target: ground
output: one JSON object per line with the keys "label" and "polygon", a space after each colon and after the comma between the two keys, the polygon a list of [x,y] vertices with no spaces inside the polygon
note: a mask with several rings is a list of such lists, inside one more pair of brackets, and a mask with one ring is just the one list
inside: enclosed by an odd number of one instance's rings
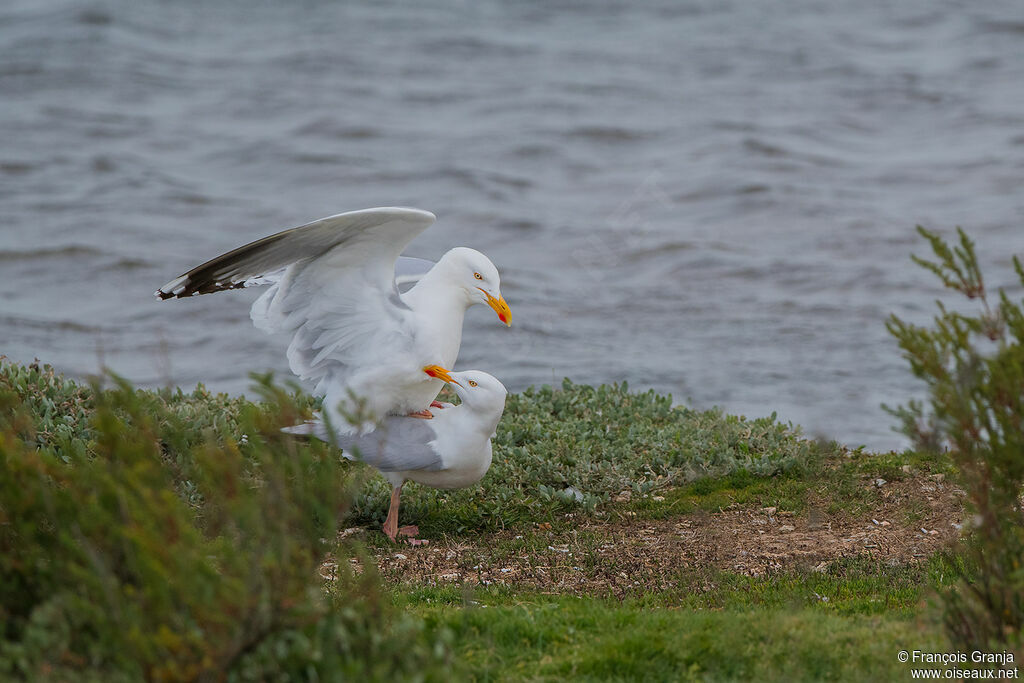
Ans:
{"label": "ground", "polygon": [[[569,513],[561,518],[492,532],[476,531],[435,535],[426,546],[393,545],[372,525],[350,527],[341,533],[346,539],[361,539],[366,552],[346,561],[357,571],[378,571],[397,604],[454,633],[454,649],[473,680],[898,680],[910,677],[910,667],[895,656],[901,650],[950,651],[934,596],[955,578],[950,550],[958,540],[963,520],[963,494],[940,465],[897,453],[881,456],[848,453],[820,469],[791,477],[752,478],[740,475],[661,489],[646,495],[623,491],[593,513]],[[320,568],[328,580],[338,570],[331,559]]]}
{"label": "ground", "polygon": [[[962,522],[962,491],[945,480],[945,475],[916,472],[896,481],[862,475],[859,485],[867,502],[854,509],[829,510],[829,500],[811,489],[802,513],[770,506],[733,503],[716,511],[699,510],[660,518],[623,508],[633,501],[631,492],[623,492],[600,518],[576,521],[571,517],[557,529],[544,522],[531,529],[436,538],[421,546],[375,544],[371,554],[381,574],[390,582],[432,585],[447,583],[493,585],[578,595],[621,596],[638,588],[655,589],[677,588],[684,570],[710,567],[755,578],[786,570],[826,571],[834,560],[866,558],[895,565],[920,562],[957,539]],[[650,505],[671,507],[673,489],[650,496]],[[342,532],[347,536],[379,534],[379,530],[353,527]],[[323,570],[328,575],[334,564],[328,561]]]}

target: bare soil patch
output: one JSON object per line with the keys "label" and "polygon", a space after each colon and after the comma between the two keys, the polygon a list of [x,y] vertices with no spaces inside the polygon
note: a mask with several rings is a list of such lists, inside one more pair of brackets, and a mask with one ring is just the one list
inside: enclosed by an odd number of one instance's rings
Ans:
{"label": "bare soil patch", "polygon": [[609,520],[588,520],[568,530],[505,531],[473,538],[437,539],[424,546],[401,545],[375,549],[373,556],[383,577],[394,582],[434,584],[493,584],[560,593],[620,595],[631,591],[668,589],[693,580],[694,571],[709,567],[750,576],[765,576],[779,571],[803,568],[824,572],[834,560],[862,556],[894,564],[919,562],[957,539],[963,515],[962,491],[935,474],[879,484],[870,478],[862,484],[870,490],[873,502],[866,514],[827,513],[828,499],[809,500],[808,512],[799,515],[773,508],[731,508],[712,513],[702,512],[655,520],[641,519],[613,508],[608,511]]}

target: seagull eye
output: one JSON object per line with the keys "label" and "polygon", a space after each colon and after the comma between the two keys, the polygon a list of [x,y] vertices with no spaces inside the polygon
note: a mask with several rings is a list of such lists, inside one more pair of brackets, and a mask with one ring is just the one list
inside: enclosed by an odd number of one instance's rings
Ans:
{"label": "seagull eye", "polygon": [[479,280],[483,280],[483,276],[478,272],[475,272],[474,275],[475,279]]}
{"label": "seagull eye", "polygon": [[478,383],[477,382],[472,380],[468,380],[468,384],[472,387],[477,387],[478,385]]}

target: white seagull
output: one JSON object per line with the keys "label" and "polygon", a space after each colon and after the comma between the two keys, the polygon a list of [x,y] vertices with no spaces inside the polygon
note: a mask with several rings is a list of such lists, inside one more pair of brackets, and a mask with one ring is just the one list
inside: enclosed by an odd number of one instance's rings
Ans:
{"label": "white seagull", "polygon": [[391,502],[383,531],[394,542],[399,534],[414,537],[420,532],[416,526],[398,527],[398,512],[401,488],[407,480],[442,489],[464,488],[478,482],[488,470],[492,459],[492,440],[504,409],[507,390],[494,376],[481,371],[450,372],[445,378],[452,386],[461,402],[457,407],[449,404],[430,421],[404,416],[391,416],[382,421],[375,431],[363,434],[333,433],[321,419],[284,430],[294,434],[306,435],[330,442],[343,449],[343,456],[351,460],[360,460],[378,469],[392,486]]}
{"label": "white seagull", "polygon": [[[316,384],[314,393],[322,396],[334,427],[353,423],[364,431],[384,415],[410,415],[431,419],[430,407],[443,407],[434,400],[443,385],[445,370],[454,366],[460,348],[464,315],[469,307],[480,302],[489,305],[506,325],[510,324],[510,309],[501,294],[498,270],[483,253],[464,247],[451,249],[437,262],[399,256],[409,243],[437,219],[432,213],[413,208],[384,207],[342,213],[260,239],[208,261],[164,285],[154,294],[161,299],[178,298],[256,285],[272,285],[250,308],[254,326],[268,332],[284,332],[293,335],[286,354],[293,373]],[[417,283],[405,293],[399,293],[398,284]]]}

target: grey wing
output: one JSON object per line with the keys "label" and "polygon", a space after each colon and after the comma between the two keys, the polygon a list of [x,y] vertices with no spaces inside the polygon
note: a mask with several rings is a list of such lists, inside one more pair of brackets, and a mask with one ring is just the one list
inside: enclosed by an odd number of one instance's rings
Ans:
{"label": "grey wing", "polygon": [[444,470],[443,457],[431,446],[436,437],[433,428],[423,419],[404,417],[388,417],[374,432],[362,435],[347,435],[337,437],[336,442],[347,454],[372,466],[383,472],[396,472],[413,470],[430,471]]}
{"label": "grey wing", "polygon": [[281,431],[295,436],[312,437],[327,442],[331,442],[331,437],[325,423],[319,419],[307,421],[301,424],[288,427],[284,427]]}
{"label": "grey wing", "polygon": [[385,207],[343,213],[318,220],[302,226],[277,233],[238,248],[215,258],[191,270],[166,284],[154,293],[161,299],[191,296],[244,287],[250,284],[262,284],[261,278],[297,262],[318,257],[346,243],[354,243],[364,238],[379,243],[397,256],[407,244],[437,219],[432,213],[414,208]]}
{"label": "grey wing", "polygon": [[418,282],[436,263],[427,259],[402,256],[397,259],[395,267],[395,282],[399,286]]}

